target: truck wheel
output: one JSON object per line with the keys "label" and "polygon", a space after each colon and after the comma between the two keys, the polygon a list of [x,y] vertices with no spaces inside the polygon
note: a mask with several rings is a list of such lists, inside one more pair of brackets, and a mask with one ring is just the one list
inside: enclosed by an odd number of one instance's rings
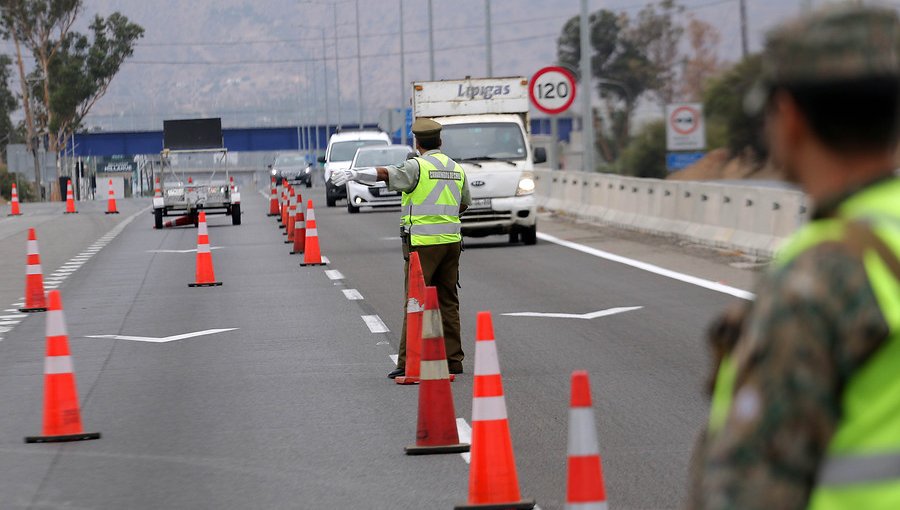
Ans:
{"label": "truck wheel", "polygon": [[199,226],[199,212],[195,211],[194,211],[190,213],[195,229]]}
{"label": "truck wheel", "polygon": [[522,239],[525,245],[535,245],[537,242],[537,238],[536,223],[535,225],[521,232]]}
{"label": "truck wheel", "polygon": [[509,233],[509,243],[511,244],[515,244],[519,242],[520,238],[519,231],[514,229]]}
{"label": "truck wheel", "polygon": [[306,184],[306,188],[312,188],[312,180],[311,178],[307,180]]}
{"label": "truck wheel", "polygon": [[335,207],[337,199],[335,198],[330,197],[326,195],[326,203],[327,207]]}
{"label": "truck wheel", "polygon": [[155,229],[163,229],[163,215],[164,209],[154,209],[154,225]]}
{"label": "truck wheel", "polygon": [[231,208],[231,216],[233,225],[241,225],[241,209],[240,204],[233,204]]}
{"label": "truck wheel", "polygon": [[358,213],[360,212],[360,208],[352,205],[352,204],[348,197],[348,199],[347,208],[349,213],[354,214]]}

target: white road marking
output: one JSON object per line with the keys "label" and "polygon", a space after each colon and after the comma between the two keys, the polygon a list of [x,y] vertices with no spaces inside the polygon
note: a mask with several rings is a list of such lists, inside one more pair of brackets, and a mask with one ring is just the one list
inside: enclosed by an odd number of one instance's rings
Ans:
{"label": "white road marking", "polygon": [[9,320],[7,321],[0,321],[0,326],[9,326],[18,324],[22,321],[14,320]]}
{"label": "white road marking", "polygon": [[[195,247],[194,249],[178,250],[147,250],[146,253],[176,253],[180,254],[189,253],[193,253],[197,251]],[[211,246],[209,250],[215,250],[220,249],[223,247],[215,246]]]}
{"label": "white road marking", "polygon": [[164,343],[191,338],[236,330],[240,328],[225,328],[223,329],[213,329],[159,338],[155,337],[130,336],[124,335],[89,335],[85,338],[94,338],[136,341],[154,343]]}
{"label": "white road marking", "polygon": [[325,256],[321,256],[321,259],[324,264],[330,264],[330,260]]}
{"label": "white road marking", "polygon": [[339,280],[344,279],[344,276],[340,271],[336,270],[325,270],[325,273],[327,277],[331,280]]}
{"label": "white road marking", "polygon": [[8,308],[10,309],[5,309],[4,312],[18,312],[18,309],[14,308]]}
{"label": "white road marking", "polygon": [[[456,421],[458,435],[460,443],[467,443],[471,444],[472,436],[472,430],[471,428],[464,418],[457,418]],[[471,457],[471,452],[464,452],[459,454],[467,464],[470,463]]]}
{"label": "white road marking", "polygon": [[[8,320],[19,319],[28,317],[28,315],[26,314],[15,314],[13,315],[4,315],[0,316],[0,320]],[[24,307],[24,304],[20,305]]]}
{"label": "white road marking", "polygon": [[746,300],[755,300],[755,295],[751,292],[667,269],[640,261],[617,255],[573,242],[564,240],[557,237],[539,232],[537,236],[539,239],[572,249],[590,255],[626,265],[652,273],[710,290],[726,294]]}
{"label": "white road marking", "polygon": [[381,240],[390,241],[397,241],[401,240],[401,237],[397,236],[398,237],[382,237]]}
{"label": "white road marking", "polygon": [[[25,305],[24,301],[19,301],[21,302],[12,303],[11,306],[17,307],[21,307]],[[15,310],[18,311],[18,310],[19,309]]]}
{"label": "white road marking", "polygon": [[398,362],[399,356],[398,354],[393,354],[388,356],[391,359],[395,366],[396,366]]}
{"label": "white road marking", "polygon": [[366,315],[361,317],[365,322],[367,326],[372,333],[385,333],[390,331],[378,315]]}
{"label": "white road marking", "polygon": [[6,327],[0,326],[0,334],[5,333],[6,333],[12,330],[12,328],[10,327]]}
{"label": "white road marking", "polygon": [[345,296],[349,300],[362,300],[364,299],[360,292],[356,289],[343,289],[342,291]]}
{"label": "white road marking", "polygon": [[621,307],[582,314],[558,313],[526,312],[509,313],[501,314],[505,316],[524,317],[564,318],[590,320],[631,311],[642,309],[641,305],[634,307]]}

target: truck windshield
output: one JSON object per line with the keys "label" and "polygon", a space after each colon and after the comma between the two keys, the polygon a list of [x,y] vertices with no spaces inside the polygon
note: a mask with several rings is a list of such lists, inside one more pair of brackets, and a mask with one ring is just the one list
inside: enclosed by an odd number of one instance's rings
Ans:
{"label": "truck windshield", "polygon": [[342,161],[351,161],[355,155],[357,150],[362,147],[377,145],[388,145],[388,142],[384,140],[371,140],[360,140],[340,142],[336,142],[332,145],[328,160],[329,162]]}
{"label": "truck windshield", "polygon": [[515,123],[480,123],[476,124],[460,124],[444,125],[441,133],[442,145],[441,151],[448,156],[455,160],[476,159],[509,159],[516,160],[523,159],[527,157],[522,131],[519,125]]}
{"label": "truck windshield", "polygon": [[354,164],[354,168],[393,165],[399,164],[406,160],[410,150],[406,147],[391,147],[380,149],[366,149],[358,151]]}

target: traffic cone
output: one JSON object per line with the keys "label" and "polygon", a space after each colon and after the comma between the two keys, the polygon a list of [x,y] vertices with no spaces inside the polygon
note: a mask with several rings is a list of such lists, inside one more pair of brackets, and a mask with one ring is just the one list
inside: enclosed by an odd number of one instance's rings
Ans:
{"label": "traffic cone", "polygon": [[425,306],[422,317],[422,352],[416,444],[405,448],[407,455],[414,455],[467,452],[470,448],[470,444],[460,443],[456,425],[456,418],[447,361],[436,287],[425,287]]}
{"label": "traffic cone", "polygon": [[159,176],[156,176],[155,181],[154,198],[162,198],[162,194],[160,184],[160,180]]}
{"label": "traffic cone", "polygon": [[288,184],[286,184],[284,190],[284,197],[281,211],[280,228],[287,229],[288,220],[287,220],[289,211],[290,201],[290,193],[293,188]]}
{"label": "traffic cone", "polygon": [[17,216],[22,215],[20,210],[20,206],[16,183],[12,183],[11,186],[11,203],[10,201],[11,208],[10,212],[7,216]]}
{"label": "traffic cone", "polygon": [[304,213],[302,209],[302,202],[298,206],[297,211],[295,216],[294,238],[293,250],[289,253],[294,254],[300,254],[304,252],[306,235],[305,220]]}
{"label": "traffic cone", "polygon": [[64,214],[73,214],[77,213],[75,206],[73,191],[72,186],[72,181],[68,179],[67,183],[66,202],[66,210]]}
{"label": "traffic cone", "polygon": [[113,183],[112,179],[109,179],[108,200],[108,206],[107,210],[105,214],[119,214],[116,204],[115,192],[113,187]]}
{"label": "traffic cone", "polygon": [[572,510],[590,508],[605,509],[607,504],[593,410],[590,389],[589,377],[587,371],[574,371],[571,377],[571,396],[568,435],[568,466],[566,510]]}
{"label": "traffic cone", "polygon": [[477,319],[476,350],[475,358],[472,427],[472,450],[470,470],[468,504],[455,506],[456,510],[485,508],[500,509],[531,509],[536,504],[534,500],[522,500],[520,493],[509,427],[491,315],[489,312],[479,312]]}
{"label": "traffic cone", "polygon": [[44,410],[42,436],[25,437],[25,443],[33,443],[64,442],[97,439],[101,437],[100,433],[83,433],[80,409],[73,366],[69,348],[66,327],[59,290],[54,290],[49,293],[49,310],[46,320],[46,336],[47,348],[44,366]]}
{"label": "traffic cone", "polygon": [[425,292],[425,283],[418,253],[412,251],[409,255],[409,272],[406,315],[407,313],[405,375],[396,377],[395,382],[402,385],[418,384],[420,380],[420,360],[422,345],[422,319],[424,310]]}
{"label": "traffic cone", "polygon": [[293,243],[294,219],[295,213],[296,211],[298,198],[302,199],[292,186],[289,195],[289,199],[286,218],[286,228],[284,233],[282,234],[287,236],[285,243],[289,244]]}
{"label": "traffic cone", "polygon": [[236,189],[234,182],[234,178],[233,176],[229,176],[229,189],[230,193],[233,193],[237,190]]}
{"label": "traffic cone", "polygon": [[47,310],[44,286],[38,246],[35,229],[30,227],[28,234],[27,249],[26,282],[25,289],[25,307],[18,310],[23,313],[32,312],[42,312]]}
{"label": "traffic cone", "polygon": [[304,261],[299,265],[304,266],[322,266],[326,265],[322,260],[320,249],[316,222],[313,201],[309,200],[307,205],[306,222],[306,227],[305,232],[306,236],[304,254]]}
{"label": "traffic cone", "polygon": [[196,264],[195,282],[187,284],[190,287],[202,287],[221,286],[222,282],[215,281],[213,265],[209,243],[205,211],[199,211],[198,236],[198,242]]}
{"label": "traffic cone", "polygon": [[276,185],[274,177],[271,177],[270,199],[268,216],[277,216],[279,213],[277,191]]}
{"label": "traffic cone", "polygon": [[193,184],[193,180],[191,176],[189,176],[188,179],[188,184]]}
{"label": "traffic cone", "polygon": [[190,215],[185,215],[172,220],[168,221],[164,223],[164,228],[169,228],[187,225],[193,225],[193,217]]}

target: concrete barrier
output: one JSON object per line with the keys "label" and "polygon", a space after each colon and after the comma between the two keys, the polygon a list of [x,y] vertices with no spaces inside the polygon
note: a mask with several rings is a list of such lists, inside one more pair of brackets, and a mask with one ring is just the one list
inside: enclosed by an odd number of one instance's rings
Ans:
{"label": "concrete barrier", "polygon": [[771,257],[783,240],[806,221],[809,212],[804,193],[792,190],[741,185],[634,178],[616,175],[567,171],[536,170],[536,200],[539,207],[574,217],[580,220],[667,236],[724,249],[731,249],[758,256]]}

